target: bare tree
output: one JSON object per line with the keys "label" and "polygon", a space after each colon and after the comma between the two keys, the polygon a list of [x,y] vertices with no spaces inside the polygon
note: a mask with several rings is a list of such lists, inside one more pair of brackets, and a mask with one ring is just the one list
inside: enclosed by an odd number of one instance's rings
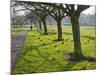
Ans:
{"label": "bare tree", "polygon": [[58,35],[58,39],[56,40],[60,41],[63,40],[62,37],[62,30],[61,23],[62,19],[66,16],[66,13],[60,9],[57,9],[55,6],[60,4],[56,4],[46,3],[38,3],[38,5],[39,7],[44,9],[45,11],[49,13],[49,15],[50,15],[55,19],[57,23]]}
{"label": "bare tree", "polygon": [[[22,1],[14,1],[17,3],[13,4],[13,6],[20,5],[24,7],[24,9],[19,9],[22,10],[28,10],[36,14],[41,20],[39,20],[43,22],[44,31],[44,34],[48,34],[47,29],[46,20],[46,16],[49,14],[44,10],[40,10],[40,7],[38,10],[38,8],[34,2]],[[40,22],[39,24],[41,25]],[[41,27],[41,26],[40,25],[40,27]]]}
{"label": "bare tree", "polygon": [[58,7],[56,7],[62,9],[70,18],[70,19],[72,26],[73,35],[74,43],[74,54],[76,59],[82,59],[83,57],[83,56],[81,48],[80,34],[79,18],[79,17],[81,13],[81,12],[90,7],[89,5],[80,5],[66,4],[62,4]]}
{"label": "bare tree", "polygon": [[[81,48],[80,34],[80,30],[79,21],[79,17],[81,13],[81,12],[90,7],[89,5],[80,5],[66,4],[45,4],[51,6],[55,9],[61,12],[55,13],[56,12],[54,9],[54,13],[52,10],[51,13],[53,12],[53,14],[55,14],[57,18],[56,21],[58,19],[57,23],[58,22],[59,25],[60,23],[61,18],[57,17],[57,13],[58,14],[63,11],[64,12],[59,15],[63,15],[62,14],[64,15],[66,12],[67,16],[71,17],[70,18],[70,22],[71,20],[73,34],[74,46],[74,54],[76,59],[82,59],[83,58],[83,54]],[[46,9],[48,12],[50,11]],[[53,16],[52,13],[51,16]]]}
{"label": "bare tree", "polygon": [[34,13],[32,12],[28,12],[28,14],[26,14],[26,17],[29,21],[30,19],[30,24],[31,24],[30,28],[32,29],[32,25],[34,22],[34,27],[37,27],[36,21],[37,23],[39,21],[39,17]]}

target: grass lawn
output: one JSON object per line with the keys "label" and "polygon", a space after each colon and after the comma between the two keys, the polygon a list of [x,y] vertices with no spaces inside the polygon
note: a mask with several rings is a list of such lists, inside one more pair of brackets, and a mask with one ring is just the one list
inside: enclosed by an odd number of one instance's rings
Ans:
{"label": "grass lawn", "polygon": [[12,26],[11,30],[11,34],[12,36],[16,36],[18,32],[19,33],[20,32],[22,28],[17,27],[13,28]]}
{"label": "grass lawn", "polygon": [[[26,39],[24,43],[24,47],[21,53],[21,55],[18,61],[17,62],[16,67],[14,71],[14,73],[20,74],[29,73],[47,72],[67,71],[78,70],[85,70],[94,69],[96,68],[96,64],[95,61],[90,61],[86,60],[80,61],[71,61],[67,60],[71,57],[69,54],[74,52],[73,41],[71,26],[64,26],[62,27],[63,33],[63,37],[64,41],[59,41],[61,42],[55,41],[53,41],[57,39],[57,30],[56,26],[48,26],[48,30],[49,34],[48,35],[44,35],[40,34],[40,32],[35,28],[34,27],[33,31],[29,31],[27,34]],[[81,31],[81,43],[82,49],[84,56],[89,57],[95,58],[96,56],[96,49],[95,38],[96,40],[95,33],[95,27],[83,26],[82,25],[80,29]]]}

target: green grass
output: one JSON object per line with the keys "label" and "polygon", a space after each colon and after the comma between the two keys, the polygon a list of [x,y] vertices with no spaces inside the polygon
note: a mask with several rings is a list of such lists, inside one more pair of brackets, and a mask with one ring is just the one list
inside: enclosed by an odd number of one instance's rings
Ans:
{"label": "green grass", "polygon": [[[26,38],[24,45],[24,47],[22,51],[21,56],[17,62],[16,67],[14,73],[20,74],[29,73],[47,72],[67,71],[78,70],[85,70],[94,69],[96,68],[96,64],[95,61],[91,61],[85,60],[78,62],[80,61],[73,61],[73,62],[68,60],[70,57],[69,53],[73,53],[74,52],[73,41],[72,35],[72,31],[70,26],[64,26],[62,27],[63,31],[63,37],[64,41],[62,41],[58,42],[53,40],[57,39],[57,30],[56,26],[51,26],[47,28],[49,33],[48,35],[43,35],[38,32],[37,29],[33,29],[33,31],[28,32]],[[95,27],[82,26],[80,29],[81,31],[81,43],[82,49],[84,56],[88,57],[92,57],[95,58],[96,56],[95,39]]]}

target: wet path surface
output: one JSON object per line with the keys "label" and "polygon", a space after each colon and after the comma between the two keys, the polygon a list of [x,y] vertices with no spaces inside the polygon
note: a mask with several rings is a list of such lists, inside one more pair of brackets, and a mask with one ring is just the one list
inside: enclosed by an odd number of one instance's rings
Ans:
{"label": "wet path surface", "polygon": [[24,28],[15,36],[12,36],[11,39],[11,71],[13,71],[15,67],[16,63],[17,60],[24,45],[24,42],[26,34],[28,31],[28,29]]}

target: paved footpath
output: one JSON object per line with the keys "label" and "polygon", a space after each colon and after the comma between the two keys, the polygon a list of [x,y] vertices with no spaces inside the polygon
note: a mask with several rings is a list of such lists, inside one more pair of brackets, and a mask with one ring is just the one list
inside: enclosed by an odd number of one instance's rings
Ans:
{"label": "paved footpath", "polygon": [[16,36],[12,36],[11,39],[11,71],[13,71],[15,67],[16,63],[17,60],[20,54],[21,50],[23,47],[26,34],[26,32],[29,30],[27,28],[23,28],[22,31],[19,32]]}

